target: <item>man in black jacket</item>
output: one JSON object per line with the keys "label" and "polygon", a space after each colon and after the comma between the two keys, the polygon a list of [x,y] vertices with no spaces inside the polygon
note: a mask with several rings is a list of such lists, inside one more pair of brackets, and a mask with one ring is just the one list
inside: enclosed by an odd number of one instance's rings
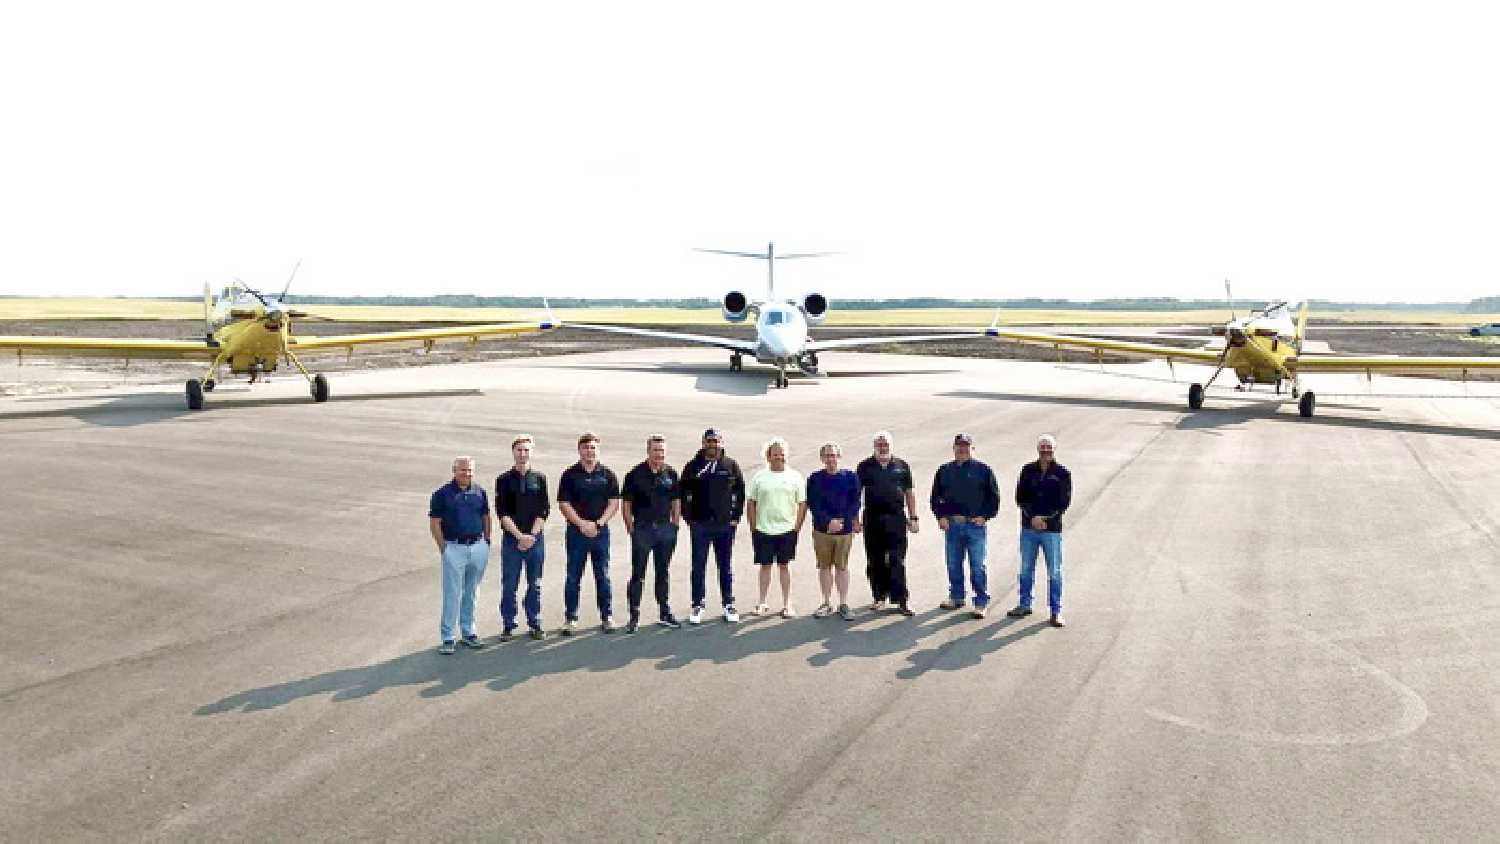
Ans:
{"label": "man in black jacket", "polygon": [[949,579],[949,596],[941,605],[943,609],[961,609],[965,603],[964,561],[967,556],[974,595],[974,617],[985,619],[990,598],[987,588],[987,524],[998,514],[999,498],[997,482],[991,468],[972,456],[973,440],[967,432],[955,435],[953,446],[954,460],[941,466],[935,474],[930,499],[932,509],[945,538],[946,559]]}
{"label": "man in black jacket", "polygon": [[1049,589],[1050,623],[1054,628],[1066,626],[1061,614],[1062,584],[1062,515],[1071,503],[1071,475],[1067,468],[1055,461],[1055,437],[1044,433],[1037,442],[1038,460],[1023,466],[1018,477],[1015,498],[1021,517],[1019,591],[1020,601],[1007,615],[1016,618],[1030,616],[1036,558],[1039,550],[1044,554],[1048,573]]}
{"label": "man in black jacket", "polygon": [[744,513],[746,484],[738,463],[724,452],[724,438],[715,428],[704,431],[701,450],[684,467],[681,479],[684,517],[690,526],[692,610],[688,620],[692,624],[701,624],[706,600],[706,568],[711,547],[716,561],[725,622],[738,622],[733,592],[732,551],[738,523]]}

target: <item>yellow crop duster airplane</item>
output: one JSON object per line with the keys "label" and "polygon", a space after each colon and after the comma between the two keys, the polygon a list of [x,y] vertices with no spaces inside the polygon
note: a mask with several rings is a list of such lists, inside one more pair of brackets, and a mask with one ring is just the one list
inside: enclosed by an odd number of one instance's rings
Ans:
{"label": "yellow crop duster airplane", "polygon": [[1470,370],[1500,370],[1500,357],[1388,356],[1344,356],[1332,354],[1304,354],[1304,339],[1308,314],[1307,303],[1302,304],[1294,323],[1290,304],[1279,300],[1237,319],[1231,306],[1231,318],[1226,324],[1213,326],[1213,334],[1224,337],[1223,349],[1171,347],[1157,344],[1013,330],[994,324],[985,332],[990,336],[1015,342],[1095,351],[1101,359],[1105,353],[1135,357],[1206,364],[1216,367],[1206,383],[1191,383],[1186,397],[1190,409],[1202,408],[1206,389],[1225,371],[1233,372],[1242,388],[1259,384],[1274,385],[1278,394],[1286,382],[1302,417],[1313,417],[1317,398],[1312,390],[1303,390],[1300,376],[1306,373],[1348,373],[1413,375],[1462,373],[1465,377]]}
{"label": "yellow crop duster airplane", "polygon": [[232,374],[247,375],[252,383],[285,361],[307,379],[313,402],[326,402],[331,394],[326,376],[310,372],[300,358],[305,355],[341,351],[351,354],[356,347],[373,344],[419,343],[429,348],[441,341],[465,341],[476,344],[481,337],[542,333],[558,326],[549,316],[544,321],[476,325],[356,334],[297,337],[291,332],[294,318],[329,320],[285,305],[286,290],[278,297],[267,296],[237,281],[215,301],[206,284],[204,290],[205,337],[201,340],[168,340],[164,339],[0,336],[0,349],[16,349],[17,355],[106,357],[126,359],[141,358],[196,359],[209,362],[203,376],[186,381],[186,398],[188,409],[202,409],[205,393],[213,391],[224,368]]}

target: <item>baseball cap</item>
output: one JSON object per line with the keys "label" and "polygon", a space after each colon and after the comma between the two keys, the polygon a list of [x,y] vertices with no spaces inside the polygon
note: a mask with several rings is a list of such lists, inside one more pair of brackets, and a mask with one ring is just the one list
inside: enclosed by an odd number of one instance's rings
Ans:
{"label": "baseball cap", "polygon": [[722,439],[722,435],[714,428],[709,428],[704,431],[702,438],[703,440],[712,439]]}
{"label": "baseball cap", "polygon": [[957,433],[954,438],[954,444],[966,444],[973,445],[973,439],[971,435],[967,433]]}

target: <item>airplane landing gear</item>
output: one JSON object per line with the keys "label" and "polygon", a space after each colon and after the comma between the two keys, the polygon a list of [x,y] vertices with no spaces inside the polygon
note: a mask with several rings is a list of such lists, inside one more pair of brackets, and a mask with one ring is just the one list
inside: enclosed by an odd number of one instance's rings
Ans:
{"label": "airplane landing gear", "polygon": [[1304,418],[1311,418],[1314,414],[1316,402],[1316,396],[1312,390],[1302,393],[1298,406],[1300,416]]}
{"label": "airplane landing gear", "polygon": [[743,359],[739,351],[731,354],[729,366],[731,372],[743,371]]}
{"label": "airplane landing gear", "polygon": [[789,379],[784,369],[778,369],[775,382],[775,386],[779,389],[785,389],[789,387]]}
{"label": "airplane landing gear", "polygon": [[203,382],[202,386],[203,392],[212,392],[216,386],[216,381],[212,377]]}
{"label": "airplane landing gear", "polygon": [[1204,388],[1202,384],[1194,383],[1190,385],[1188,392],[1188,405],[1190,409],[1197,410],[1202,408],[1204,401]]}
{"label": "airplane landing gear", "polygon": [[316,403],[326,402],[330,395],[329,383],[323,374],[319,373],[314,376],[310,383],[310,392],[313,399]]}
{"label": "airplane landing gear", "polygon": [[204,395],[203,384],[197,379],[189,379],[186,383],[186,400],[188,409],[193,410],[202,410],[204,402]]}

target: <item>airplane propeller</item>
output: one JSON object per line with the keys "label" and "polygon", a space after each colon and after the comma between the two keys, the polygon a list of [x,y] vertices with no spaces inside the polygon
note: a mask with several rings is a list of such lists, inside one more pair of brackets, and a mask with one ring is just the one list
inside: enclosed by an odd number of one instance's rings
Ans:
{"label": "airplane propeller", "polygon": [[205,337],[211,341],[213,336],[213,331],[211,315],[212,307],[212,295],[209,283],[205,280],[203,291],[203,310]]}
{"label": "airplane propeller", "polygon": [[278,301],[284,304],[286,303],[289,290],[296,275],[300,267],[301,259],[299,258],[294,267],[281,293],[277,298]]}
{"label": "airplane propeller", "polygon": [[1236,320],[1234,301],[1232,294],[1230,280],[1226,277],[1224,284],[1226,300],[1230,314],[1230,321]]}

